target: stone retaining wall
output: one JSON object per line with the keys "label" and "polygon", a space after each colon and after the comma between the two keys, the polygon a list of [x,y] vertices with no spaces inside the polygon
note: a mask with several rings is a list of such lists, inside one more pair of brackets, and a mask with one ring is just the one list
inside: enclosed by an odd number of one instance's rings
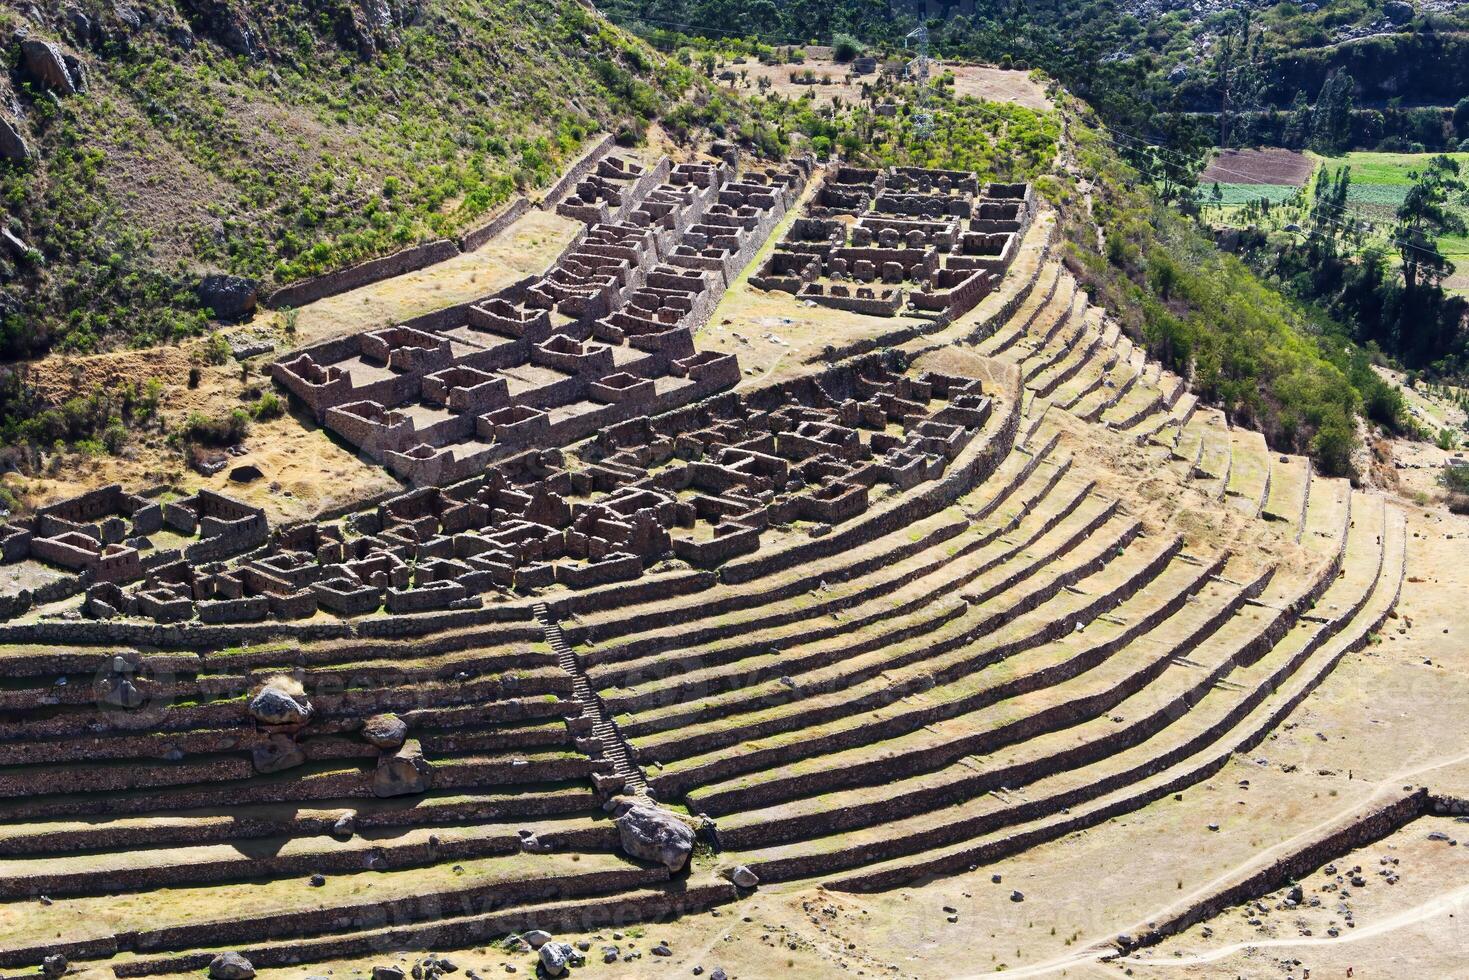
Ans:
{"label": "stone retaining wall", "polygon": [[269,308],[299,307],[321,299],[417,270],[446,260],[460,254],[460,248],[453,240],[439,239],[307,280],[277,288],[264,301]]}

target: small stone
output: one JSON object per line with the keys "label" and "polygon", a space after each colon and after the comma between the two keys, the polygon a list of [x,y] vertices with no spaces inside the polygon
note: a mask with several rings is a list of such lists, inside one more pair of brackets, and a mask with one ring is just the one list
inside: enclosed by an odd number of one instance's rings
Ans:
{"label": "small stone", "polygon": [[539,949],[554,938],[551,933],[541,930],[530,930],[522,934],[521,938],[534,949]]}
{"label": "small stone", "polygon": [[1023,902],[1025,898],[1024,894],[1018,890],[1013,890],[1010,896],[1010,900],[1016,903]]}
{"label": "small stone", "polygon": [[47,978],[55,978],[64,975],[68,968],[68,960],[63,954],[57,953],[46,956],[42,963],[42,971]]}
{"label": "small stone", "polygon": [[319,873],[315,873],[310,876],[309,883],[312,887],[321,887],[325,885],[326,881],[325,876]]}
{"label": "small stone", "polygon": [[374,966],[372,972],[372,980],[404,980],[404,972],[400,967],[393,965],[386,966]]}
{"label": "small stone", "polygon": [[654,946],[651,950],[652,955],[662,957],[668,957],[672,956],[672,951],[665,943],[660,943]]}
{"label": "small stone", "polygon": [[740,865],[734,869],[730,880],[736,887],[748,889],[757,887],[760,882],[758,876],[746,866]]}

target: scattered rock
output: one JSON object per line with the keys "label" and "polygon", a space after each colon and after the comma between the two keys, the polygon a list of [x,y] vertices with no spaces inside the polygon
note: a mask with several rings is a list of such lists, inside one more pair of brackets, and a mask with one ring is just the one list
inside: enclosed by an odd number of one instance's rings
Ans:
{"label": "scattered rock", "polygon": [[380,749],[390,750],[399,748],[405,741],[407,734],[407,725],[396,714],[385,713],[370,717],[363,725],[362,734],[365,740]]}
{"label": "scattered rock", "polygon": [[1016,903],[1023,902],[1025,898],[1024,894],[1018,890],[1013,890],[1010,896],[1010,900]]}
{"label": "scattered rock", "polygon": [[760,884],[758,876],[746,866],[740,865],[733,870],[730,881],[739,888],[755,888]]}
{"label": "scattered rock", "polygon": [[651,948],[652,955],[662,957],[672,957],[672,950],[664,943],[660,943]]}
{"label": "scattered rock", "polygon": [[42,973],[49,978],[56,978],[65,974],[68,968],[68,960],[63,954],[57,953],[44,957],[42,964]]}
{"label": "scattered rock", "polygon": [[355,832],[355,811],[349,810],[341,815],[334,823],[332,829],[333,836],[340,838],[352,837]]}
{"label": "scattered rock", "polygon": [[375,966],[372,971],[372,980],[404,980],[404,971],[398,966],[390,965],[388,966]]}
{"label": "scattered rock", "polygon": [[534,949],[539,949],[554,938],[551,934],[542,930],[531,930],[522,934],[521,938]]}
{"label": "scattered rock", "polygon": [[228,475],[229,481],[237,483],[248,483],[263,478],[263,472],[253,464],[244,464],[231,469]]}
{"label": "scattered rock", "polygon": [[315,873],[310,876],[309,883],[312,887],[323,887],[326,882],[325,876],[319,873]]}
{"label": "scattered rock", "polygon": [[217,954],[209,964],[208,973],[211,980],[251,980],[255,975],[254,967],[242,954],[232,951]]}
{"label": "scattered rock", "polygon": [[619,829],[623,851],[636,858],[663,863],[672,873],[681,870],[687,863],[693,849],[695,838],[694,830],[673,814],[660,808],[635,803],[614,821]]}

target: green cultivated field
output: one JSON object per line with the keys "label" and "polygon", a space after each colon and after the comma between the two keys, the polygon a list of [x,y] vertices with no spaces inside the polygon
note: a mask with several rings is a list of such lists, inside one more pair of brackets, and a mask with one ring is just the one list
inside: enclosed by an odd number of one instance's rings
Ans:
{"label": "green cultivated field", "polygon": [[[1222,198],[1221,202],[1225,207],[1241,206],[1249,202],[1264,198],[1275,204],[1288,200],[1299,188],[1295,185],[1275,184],[1228,183],[1219,183]],[[1213,184],[1206,184],[1201,186],[1204,202],[1213,204],[1215,200],[1212,195]]]}
{"label": "green cultivated field", "polygon": [[[1364,217],[1379,222],[1392,221],[1412,182],[1410,173],[1423,166],[1434,154],[1387,153],[1356,151],[1340,157],[1323,160],[1324,167],[1333,172],[1340,166],[1351,166],[1351,185],[1348,196],[1348,207],[1361,210]],[[1469,153],[1448,153],[1469,174]],[[1445,242],[1445,251],[1449,249],[1450,243]]]}

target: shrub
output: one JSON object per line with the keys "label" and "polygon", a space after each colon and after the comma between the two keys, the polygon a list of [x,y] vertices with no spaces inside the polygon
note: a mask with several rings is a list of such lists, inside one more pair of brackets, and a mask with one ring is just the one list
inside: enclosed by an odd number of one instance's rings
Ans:
{"label": "shrub", "polygon": [[1446,465],[1440,477],[1440,481],[1451,493],[1469,494],[1469,464]]}
{"label": "shrub", "polygon": [[239,443],[249,431],[250,415],[243,409],[238,408],[220,417],[211,418],[197,412],[190,413],[178,435],[186,443],[215,447],[225,447]]}
{"label": "shrub", "polygon": [[220,333],[216,332],[210,334],[200,349],[200,356],[204,363],[216,366],[224,364],[231,355],[231,349],[228,343]]}
{"label": "shrub", "polygon": [[837,34],[834,39],[833,46],[834,59],[838,62],[849,62],[863,54],[863,45],[855,38],[846,34]]}
{"label": "shrub", "polygon": [[273,392],[266,391],[261,397],[254,407],[253,413],[256,420],[264,422],[281,417],[285,411],[284,402]]}

